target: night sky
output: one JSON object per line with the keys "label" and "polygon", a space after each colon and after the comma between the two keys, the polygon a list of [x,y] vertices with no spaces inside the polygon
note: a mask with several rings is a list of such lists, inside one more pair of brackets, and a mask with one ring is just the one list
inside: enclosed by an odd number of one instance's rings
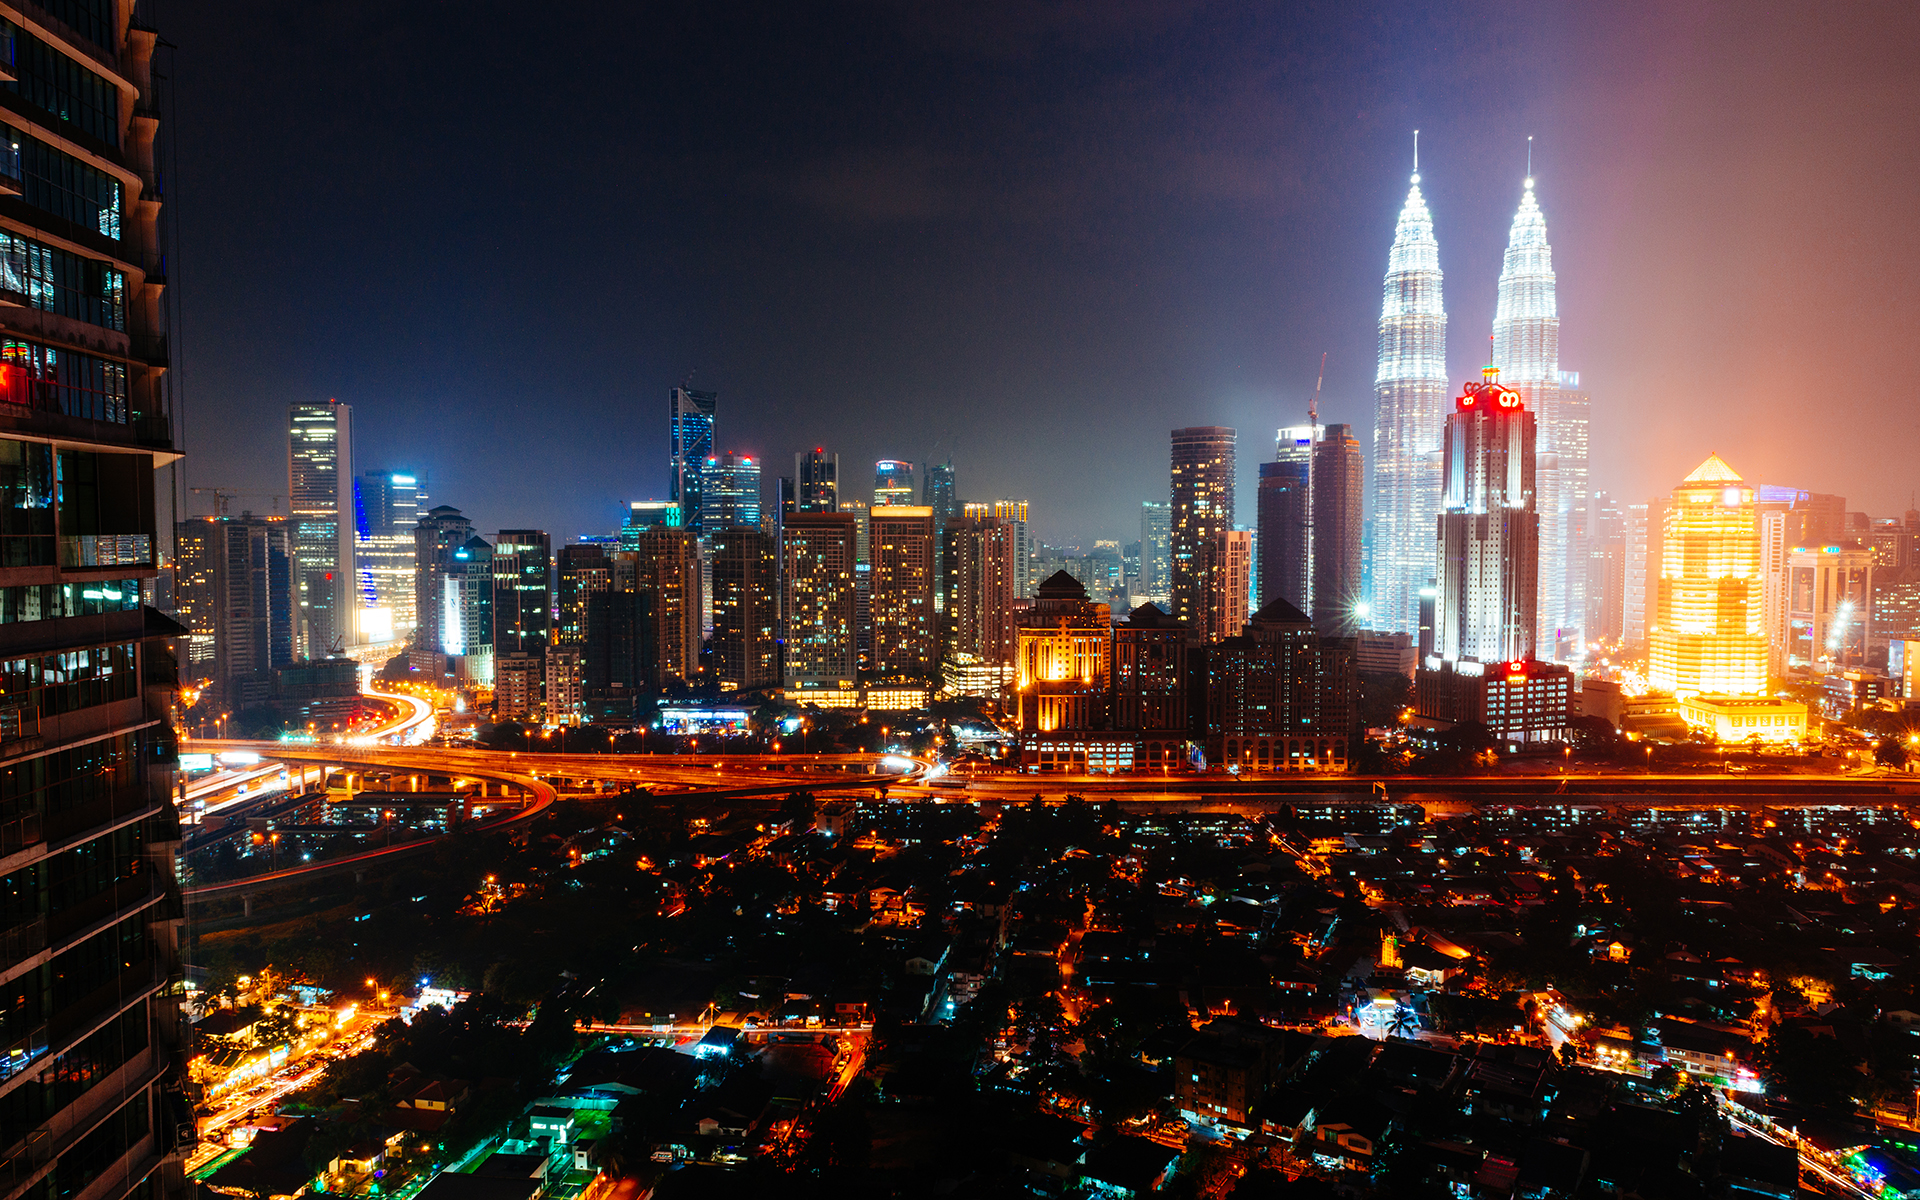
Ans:
{"label": "night sky", "polygon": [[612,528],[629,500],[666,495],[666,391],[685,380],[720,393],[718,448],[765,455],[778,475],[796,450],[825,444],[864,495],[876,457],[954,460],[962,499],[1029,496],[1040,536],[1061,545],[1138,536],[1138,502],[1167,496],[1168,430],[1193,423],[1239,427],[1242,524],[1276,425],[1301,419],[1322,351],[1329,352],[1322,420],[1357,424],[1369,453],[1380,285],[1419,127],[1423,188],[1437,218],[1455,384],[1482,363],[1529,133],[1559,279],[1562,361],[1594,395],[1594,486],[1644,501],[1716,450],[1750,478],[1840,493],[1877,516],[1904,509],[1917,482],[1920,205],[1920,5],[1901,4],[1184,4],[1129,0],[1018,3],[502,4],[426,0],[166,3],[157,9],[172,85],[167,209],[177,228],[178,392],[186,412],[186,484],[285,492],[285,405],[336,397],[355,406],[359,466],[428,470],[434,501],[462,507],[482,531],[543,526],[559,541]]}

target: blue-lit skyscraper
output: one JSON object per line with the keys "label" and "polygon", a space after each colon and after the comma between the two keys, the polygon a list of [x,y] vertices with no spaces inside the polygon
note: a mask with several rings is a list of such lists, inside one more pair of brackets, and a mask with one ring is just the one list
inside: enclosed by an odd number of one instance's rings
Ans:
{"label": "blue-lit skyscraper", "polygon": [[1374,507],[1370,540],[1371,625],[1380,630],[1410,632],[1417,630],[1419,590],[1431,576],[1440,487],[1439,451],[1448,389],[1445,362],[1446,317],[1442,299],[1442,278],[1432,217],[1420,192],[1417,167],[1398,221],[1385,282],[1379,333],[1373,478]]}
{"label": "blue-lit skyscraper", "polygon": [[425,472],[382,470],[364,473],[354,478],[354,536],[356,557],[355,602],[357,627],[365,641],[376,643],[409,636],[418,621],[415,590],[416,558],[415,530],[427,499]]}
{"label": "blue-lit skyscraper", "polygon": [[710,535],[724,528],[746,526],[757,527],[760,523],[760,459],[728,452],[705,457],[701,465],[701,508],[697,528]]}
{"label": "blue-lit skyscraper", "polygon": [[701,498],[702,490],[701,469],[705,461],[713,452],[717,394],[680,387],[670,391],[670,462],[669,499],[679,503],[690,524],[697,528],[702,513]]}
{"label": "blue-lit skyscraper", "polygon": [[934,511],[935,609],[943,611],[946,589],[944,550],[948,525],[960,517],[961,513],[956,491],[954,469],[950,460],[943,464],[928,464],[925,470],[923,503]]}

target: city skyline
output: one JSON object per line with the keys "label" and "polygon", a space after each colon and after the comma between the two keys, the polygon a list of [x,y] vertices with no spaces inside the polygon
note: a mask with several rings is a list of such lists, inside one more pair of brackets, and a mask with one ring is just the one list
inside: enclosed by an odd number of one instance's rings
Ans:
{"label": "city skyline", "polygon": [[[699,203],[645,201],[614,246],[630,299],[591,317],[546,318],[516,301],[481,310],[461,241],[477,220],[408,220],[477,146],[445,106],[429,103],[425,125],[352,150],[396,158],[396,135],[424,148],[376,214],[338,190],[360,176],[338,132],[362,110],[309,68],[338,37],[427,44],[420,17],[354,17],[268,87],[251,52],[280,36],[269,14],[242,13],[222,29],[182,12],[181,105],[198,131],[169,180],[185,195],[184,340],[195,355],[185,406],[189,484],[280,491],[255,462],[276,450],[263,408],[335,397],[355,406],[365,466],[418,465],[484,529],[531,523],[564,538],[615,524],[626,500],[666,495],[651,466],[668,456],[652,414],[661,387],[686,381],[723,394],[720,448],[778,461],[795,450],[830,444],[849,464],[948,458],[981,495],[1031,493],[1042,539],[1065,543],[1115,535],[1158,489],[1133,486],[1167,428],[1208,423],[1255,432],[1299,421],[1322,350],[1330,351],[1321,418],[1351,424],[1370,446],[1376,266],[1415,128],[1449,278],[1449,310],[1477,326],[1493,308],[1502,244],[1532,133],[1535,177],[1551,202],[1565,346],[1604,415],[1593,427],[1593,485],[1640,502],[1712,449],[1737,457],[1753,477],[1837,492],[1850,469],[1839,446],[1787,447],[1765,433],[1795,412],[1794,364],[1836,356],[1884,373],[1917,250],[1892,207],[1912,185],[1908,163],[1853,170],[1904,112],[1868,103],[1911,69],[1883,49],[1909,41],[1891,25],[1734,20],[1716,9],[1685,20],[1634,9],[1604,29],[1587,15],[1551,11],[1512,29],[1490,8],[1389,27],[1376,49],[1345,17],[1324,27],[1242,15],[1226,23],[1233,51],[1200,21],[1147,8],[1121,18],[986,18],[977,37],[907,14],[883,16],[872,53],[925,63],[918,79],[881,72],[905,103],[904,124],[888,134],[869,95],[833,81],[820,101],[853,114],[846,137],[824,136],[814,107],[778,126],[792,147],[766,160],[752,120],[818,81],[808,56],[852,18],[831,8],[783,49],[764,37],[744,47],[755,81],[724,105],[692,110],[651,83],[633,100],[653,130],[686,118],[686,138],[643,135],[635,158],[687,181]],[[1043,149],[1025,127],[1076,129],[1086,110],[1070,89],[1105,98],[1147,74],[1210,78],[1166,104],[1122,103],[1115,132],[1142,146],[1119,166],[1070,157],[1055,193],[1038,187]],[[598,224],[578,198],[524,208],[521,186],[500,180],[478,219],[513,248],[554,247],[548,283],[563,296],[580,286],[578,228]],[[246,168],[207,157],[295,106],[328,112],[327,135],[298,155],[275,147]],[[525,440],[575,460],[567,496],[514,479],[480,496],[499,446]],[[1452,66],[1492,41],[1513,78],[1496,100],[1455,94]],[[418,82],[394,76],[395,102],[465,94],[471,79],[434,55]],[[649,40],[648,56],[697,50],[708,17],[682,14]],[[376,285],[335,268],[365,254],[426,270]],[[1844,60],[1848,85],[1803,95],[1784,80]],[[1893,512],[1907,489],[1868,473],[1855,505]],[[1473,334],[1454,338],[1449,381],[1471,378],[1483,349]],[[1914,420],[1890,399],[1866,397],[1862,411],[1907,438]],[[1070,435],[1103,472],[1047,468]],[[535,370],[506,350],[552,338],[565,348]],[[931,124],[957,102],[982,121],[965,137]],[[1271,64],[1309,44],[1317,51],[1296,80],[1274,77]],[[1850,240],[1858,228],[1887,231],[1870,262]],[[616,99],[583,82],[573,106],[601,110]],[[1681,405],[1661,398],[1670,378],[1702,381]],[[1003,192],[982,151],[1006,138]],[[319,203],[353,215],[358,253]],[[1833,221],[1799,221],[1815,186]],[[738,291],[748,259],[767,263],[766,282]],[[993,431],[1024,422],[1042,435],[1009,444]],[[251,287],[225,286],[266,263],[283,269]],[[544,32],[527,49],[538,65],[561,51]],[[1484,170],[1509,185],[1476,195],[1468,180]],[[1721,416],[1734,404],[1754,420],[1721,434]],[[311,231],[306,242],[270,244],[288,223]],[[1251,512],[1255,471],[1247,464],[1239,504]],[[583,148],[570,133],[538,158]],[[263,104],[222,103],[240,85]],[[263,221],[259,195],[289,206]],[[745,242],[715,229],[761,229]],[[1867,293],[1889,301],[1855,315]],[[1206,53],[1209,72],[1179,70]]]}

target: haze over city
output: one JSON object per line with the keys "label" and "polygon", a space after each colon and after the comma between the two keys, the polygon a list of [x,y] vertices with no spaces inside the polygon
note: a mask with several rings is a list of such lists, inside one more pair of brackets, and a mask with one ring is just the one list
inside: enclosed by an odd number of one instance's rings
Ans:
{"label": "haze over city", "polygon": [[356,407],[363,464],[421,468],[484,529],[522,522],[572,536],[615,526],[627,500],[665,496],[664,394],[687,379],[722,396],[719,448],[781,458],[824,443],[850,465],[887,457],[953,462],[967,494],[1030,496],[1039,535],[1068,546],[1130,536],[1138,501],[1163,495],[1168,427],[1213,423],[1240,428],[1244,509],[1263,437],[1302,416],[1323,350],[1329,356],[1322,419],[1354,423],[1369,454],[1381,271],[1420,128],[1423,176],[1441,248],[1454,383],[1478,371],[1529,134],[1559,280],[1563,364],[1593,393],[1593,486],[1635,502],[1663,492],[1711,450],[1754,479],[1837,493],[1874,512],[1906,507],[1909,485],[1893,469],[1920,431],[1902,392],[1920,243],[1908,213],[1920,168],[1902,148],[1915,119],[1912,6],[1685,5],[1256,6],[1146,3],[969,5],[966,17],[915,4],[582,6],[557,23],[481,9],[454,23],[432,7],[338,3],[315,9],[177,7],[168,15],[183,132],[168,183],[181,220],[182,382],[191,483],[281,493],[283,405],[335,397]]}

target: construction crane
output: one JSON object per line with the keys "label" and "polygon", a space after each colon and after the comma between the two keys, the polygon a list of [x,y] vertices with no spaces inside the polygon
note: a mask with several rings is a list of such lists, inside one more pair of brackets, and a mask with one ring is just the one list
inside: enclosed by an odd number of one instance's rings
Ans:
{"label": "construction crane", "polygon": [[278,512],[278,501],[286,498],[281,494],[248,492],[224,487],[194,487],[187,490],[194,494],[208,494],[214,497],[215,517],[225,517],[229,515],[229,503],[234,498],[244,496],[263,496],[275,501],[274,512]]}

